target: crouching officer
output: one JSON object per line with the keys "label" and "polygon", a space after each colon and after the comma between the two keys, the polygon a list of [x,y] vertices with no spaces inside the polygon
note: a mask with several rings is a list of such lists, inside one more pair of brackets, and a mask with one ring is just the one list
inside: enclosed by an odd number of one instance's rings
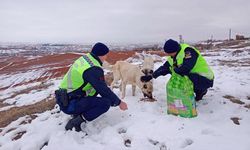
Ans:
{"label": "crouching officer", "polygon": [[167,55],[168,56],[169,56],[167,61],[155,71],[154,71],[152,75],[144,76],[140,77],[143,82],[147,82],[153,78],[157,79],[156,78],[162,75],[172,74],[170,73],[173,71],[183,76],[185,75],[189,77],[189,79],[193,82],[194,90],[195,96],[196,94],[195,100],[197,101],[201,100],[206,93],[208,88],[213,86],[214,75],[212,70],[211,69],[208,65],[206,61],[197,49],[187,44],[180,44],[177,42],[171,39],[167,40],[164,45],[164,50]]}
{"label": "crouching officer", "polygon": [[[118,106],[122,110],[127,110],[127,104],[119,99],[109,88],[106,84],[104,78],[104,72],[102,68],[101,69],[102,63],[106,58],[106,55],[109,51],[108,47],[102,43],[96,43],[93,47],[91,52],[82,56],[75,61],[66,74],[60,84],[60,89],[55,91],[57,103],[60,107],[61,110],[65,113],[73,116],[73,118],[69,120],[65,127],[66,130],[72,130],[73,127],[77,132],[81,131],[81,124],[95,119],[101,115],[109,110],[110,106]],[[96,97],[99,93],[101,97]]]}

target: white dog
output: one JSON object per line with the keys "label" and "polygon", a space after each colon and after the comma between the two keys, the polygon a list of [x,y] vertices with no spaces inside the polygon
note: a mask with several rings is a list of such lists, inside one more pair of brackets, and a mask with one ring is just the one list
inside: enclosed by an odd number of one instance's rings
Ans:
{"label": "white dog", "polygon": [[126,94],[126,86],[127,84],[131,84],[132,86],[132,94],[134,97],[136,88],[137,85],[141,90],[144,95],[144,97],[148,96],[151,100],[152,99],[153,83],[152,81],[148,82],[142,82],[140,79],[144,74],[138,65],[134,65],[124,61],[117,61],[115,65],[112,66],[113,73],[114,79],[112,83],[111,84],[111,89],[115,88],[114,87],[114,84],[121,79],[121,86],[120,90],[122,91],[122,97],[121,95],[122,100],[125,96]]}
{"label": "white dog", "polygon": [[143,65],[141,71],[142,69],[142,72],[146,75],[152,75],[153,74],[154,66],[154,61],[152,57],[147,57],[149,56],[145,57],[144,56],[144,60]]}

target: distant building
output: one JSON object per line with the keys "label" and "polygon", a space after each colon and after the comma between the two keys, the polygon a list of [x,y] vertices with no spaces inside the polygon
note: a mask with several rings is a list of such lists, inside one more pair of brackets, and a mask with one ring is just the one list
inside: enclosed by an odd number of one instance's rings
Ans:
{"label": "distant building", "polygon": [[250,39],[250,38],[248,38],[243,35],[241,35],[237,34],[236,36],[236,40],[246,40]]}

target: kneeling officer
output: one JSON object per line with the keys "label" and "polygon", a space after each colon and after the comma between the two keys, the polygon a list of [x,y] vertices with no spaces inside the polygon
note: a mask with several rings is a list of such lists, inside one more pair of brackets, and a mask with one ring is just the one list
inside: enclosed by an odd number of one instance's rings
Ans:
{"label": "kneeling officer", "polygon": [[214,76],[213,72],[209,66],[208,65],[206,61],[197,49],[187,44],[180,44],[176,41],[170,39],[164,43],[164,50],[167,56],[169,56],[167,61],[155,71],[154,71],[152,75],[144,76],[140,77],[143,82],[147,82],[153,78],[157,79],[156,78],[162,75],[172,74],[172,70],[173,71],[178,74],[183,76],[185,75],[189,77],[189,78],[193,83],[194,90],[195,96],[195,100],[197,101],[201,100],[206,93],[208,88],[213,86]]}
{"label": "kneeling officer", "polygon": [[[102,63],[106,58],[106,54],[110,51],[108,47],[102,43],[96,43],[93,47],[90,53],[82,56],[75,61],[66,74],[61,82],[59,90],[55,91],[57,104],[59,105],[61,110],[65,113],[73,116],[73,118],[69,120],[65,127],[66,130],[72,130],[74,127],[77,132],[81,131],[81,124],[95,119],[101,115],[109,110],[110,106],[118,106],[122,110],[127,110],[127,104],[119,99],[110,89],[105,82],[104,77],[104,72],[102,68],[101,69]],[[96,97],[99,93],[101,97]]]}

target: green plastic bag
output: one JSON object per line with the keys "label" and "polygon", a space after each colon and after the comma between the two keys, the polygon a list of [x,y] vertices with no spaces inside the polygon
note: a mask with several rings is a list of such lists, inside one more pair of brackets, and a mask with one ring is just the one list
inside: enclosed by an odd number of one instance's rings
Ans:
{"label": "green plastic bag", "polygon": [[196,107],[195,102],[193,88],[193,84],[191,80],[186,76],[182,76],[178,74],[177,74],[173,71],[170,79],[167,84],[166,88],[167,92],[167,113],[169,114],[178,115],[182,117],[189,118],[196,117],[197,115]]}

